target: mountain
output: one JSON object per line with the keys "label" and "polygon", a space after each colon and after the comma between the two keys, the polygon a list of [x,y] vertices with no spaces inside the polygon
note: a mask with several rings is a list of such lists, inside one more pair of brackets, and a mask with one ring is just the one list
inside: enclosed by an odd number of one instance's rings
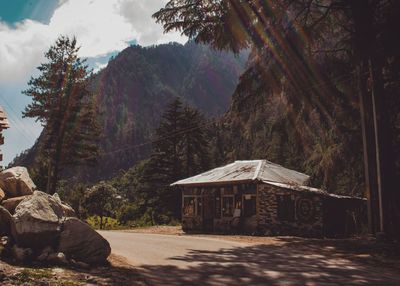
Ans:
{"label": "mountain", "polygon": [[[343,80],[346,64],[328,59],[315,63],[321,75],[331,74],[338,79],[329,86],[320,84],[315,90],[312,84],[308,84],[304,91],[294,88],[284,76],[278,73],[272,64],[254,61],[251,55],[247,69],[243,74],[233,95],[230,107],[219,123],[219,127],[214,137],[212,145],[222,146],[221,150],[214,154],[214,158],[220,158],[221,164],[235,160],[266,159],[292,169],[311,174],[311,185],[321,187],[330,192],[341,194],[363,196],[363,183],[362,144],[361,127],[359,121],[358,98],[354,89],[357,85],[347,79]],[[329,101],[323,99],[329,93],[334,94]]]}
{"label": "mountain", "polygon": [[[226,52],[215,51],[206,46],[189,42],[184,45],[173,43],[148,47],[130,46],[109,61],[108,66],[93,76],[91,85],[96,96],[97,109],[102,132],[99,144],[103,152],[97,167],[90,169],[74,168],[66,172],[68,177],[78,174],[81,179],[92,181],[111,177],[120,170],[127,169],[138,161],[147,157],[151,148],[150,142],[154,131],[158,124],[162,113],[166,105],[175,97],[180,97],[185,102],[201,111],[209,118],[221,115],[226,111],[230,103],[231,96],[245,67],[248,55],[248,51],[237,55]],[[35,146],[14,160],[13,165],[25,165],[34,169],[38,169],[37,162],[41,138],[39,138]]]}

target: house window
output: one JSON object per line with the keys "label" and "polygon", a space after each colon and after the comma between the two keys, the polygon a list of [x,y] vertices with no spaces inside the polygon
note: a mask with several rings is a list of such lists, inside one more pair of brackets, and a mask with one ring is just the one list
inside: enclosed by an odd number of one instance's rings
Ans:
{"label": "house window", "polygon": [[198,216],[202,216],[202,201],[201,197],[197,197],[195,201],[196,201],[196,215]]}
{"label": "house window", "polygon": [[276,196],[277,200],[277,215],[279,220],[284,221],[294,221],[295,215],[295,204],[293,199],[292,201],[291,195],[278,195]]}
{"label": "house window", "polygon": [[233,196],[223,196],[222,199],[222,216],[225,217],[231,217],[233,216],[234,204],[234,200]]}
{"label": "house window", "polygon": [[202,208],[202,204],[201,199],[200,197],[192,196],[185,196],[183,199],[183,216],[187,217],[200,216],[201,216]]}
{"label": "house window", "polygon": [[221,216],[221,194],[219,189],[217,189],[215,193],[215,218],[220,218]]}
{"label": "house window", "polygon": [[246,217],[250,217],[256,215],[256,196],[254,195],[247,194],[243,195],[243,216]]}

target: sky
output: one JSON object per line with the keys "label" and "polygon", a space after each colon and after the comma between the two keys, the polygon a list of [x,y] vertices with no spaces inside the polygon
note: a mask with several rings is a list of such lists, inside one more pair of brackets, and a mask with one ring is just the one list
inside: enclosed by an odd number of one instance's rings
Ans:
{"label": "sky", "polygon": [[167,0],[0,0],[0,104],[6,110],[10,123],[10,128],[4,131],[5,143],[1,148],[4,158],[1,164],[5,166],[18,154],[32,146],[42,130],[40,124],[29,118],[22,118],[22,112],[31,99],[20,92],[27,88],[27,83],[31,77],[37,75],[36,67],[45,61],[44,54],[60,35],[76,36],[80,47],[79,56],[87,59],[90,66],[96,71],[106,66],[109,58],[132,44],[138,44],[144,46],[154,45],[171,42],[185,43],[187,39],[176,32],[164,34],[161,25],[155,23],[150,16],[164,6]]}

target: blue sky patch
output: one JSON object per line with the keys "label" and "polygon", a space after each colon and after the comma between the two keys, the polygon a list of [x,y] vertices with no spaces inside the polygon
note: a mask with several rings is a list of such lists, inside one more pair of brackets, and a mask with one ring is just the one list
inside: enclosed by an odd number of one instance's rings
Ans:
{"label": "blue sky patch", "polygon": [[0,0],[0,17],[1,21],[8,23],[9,25],[13,25],[25,19],[29,19],[48,24],[55,10],[59,4],[59,0]]}

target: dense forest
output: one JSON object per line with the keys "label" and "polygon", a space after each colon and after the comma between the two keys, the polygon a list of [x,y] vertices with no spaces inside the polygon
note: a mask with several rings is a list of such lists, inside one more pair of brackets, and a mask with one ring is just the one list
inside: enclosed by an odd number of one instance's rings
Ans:
{"label": "dense forest", "polygon": [[[399,2],[387,0],[265,1],[213,1],[177,0],[168,2],[164,8],[153,15],[156,21],[164,25],[165,31],[178,30],[200,45],[190,42],[184,46],[174,44],[150,48],[132,47],[124,51],[109,63],[108,67],[93,78],[92,87],[98,94],[97,101],[99,120],[102,132],[100,146],[104,153],[94,171],[66,170],[65,177],[70,179],[80,173],[80,181],[107,180],[92,188],[91,194],[97,190],[108,190],[118,206],[113,208],[105,215],[117,218],[124,223],[132,222],[147,224],[170,223],[179,217],[179,195],[168,185],[176,180],[237,159],[266,159],[312,175],[312,185],[334,193],[369,197],[370,223],[372,231],[383,231],[392,234],[398,233],[400,197],[395,187],[400,177],[400,157],[398,145],[400,139],[399,64],[400,45],[397,35]],[[86,185],[72,187],[60,183],[59,192],[85,215],[89,214],[83,206]],[[35,174],[40,174],[40,141],[32,150],[15,160],[14,164],[29,164]],[[245,69],[238,83],[236,78],[243,70],[247,50],[251,50]],[[222,51],[218,53],[203,45]],[[239,54],[235,59],[230,52]]]}
{"label": "dense forest", "polygon": [[[207,43],[217,49],[237,51],[251,46],[254,54],[250,67],[239,84],[245,90],[238,93],[238,97],[248,97],[250,89],[275,96],[264,96],[259,104],[268,97],[277,99],[280,93],[284,110],[283,121],[273,117],[270,127],[260,132],[274,135],[274,131],[290,123],[280,135],[271,136],[278,144],[272,145],[281,159],[295,162],[298,157],[305,168],[321,178],[315,178],[328,188],[343,185],[347,193],[355,193],[354,187],[362,183],[360,174],[356,174],[359,164],[364,164],[365,195],[369,198],[369,219],[372,232],[384,232],[390,235],[400,236],[398,225],[400,221],[400,197],[396,187],[399,176],[398,140],[399,136],[399,103],[398,94],[400,41],[396,35],[398,30],[400,5],[398,1],[382,0],[352,0],[300,1],[288,0],[266,1],[261,0],[241,1],[202,1],[170,0],[163,9],[153,15],[166,31],[177,30],[201,43]],[[246,125],[250,131],[233,150],[244,152],[258,152],[250,148],[264,135],[258,136],[253,133],[256,121],[248,120]],[[301,154],[292,158],[280,151]],[[296,142],[289,148],[278,142]],[[240,105],[230,113],[240,111]],[[360,125],[362,144],[358,143],[360,136]],[[244,122],[235,122],[239,127]]]}

